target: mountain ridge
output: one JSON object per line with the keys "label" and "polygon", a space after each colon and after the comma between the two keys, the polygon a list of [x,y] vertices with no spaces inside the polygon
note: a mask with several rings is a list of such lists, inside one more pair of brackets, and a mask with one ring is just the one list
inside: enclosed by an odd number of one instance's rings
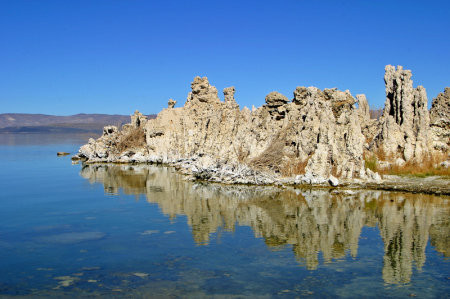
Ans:
{"label": "mountain ridge", "polygon": [[[90,114],[81,113],[68,116],[59,116],[43,114],[10,113],[0,114],[0,128],[15,127],[23,127],[42,126],[54,124],[81,124],[85,123],[109,125],[125,124],[130,122],[130,115]],[[155,114],[145,115],[150,119],[156,118]]]}

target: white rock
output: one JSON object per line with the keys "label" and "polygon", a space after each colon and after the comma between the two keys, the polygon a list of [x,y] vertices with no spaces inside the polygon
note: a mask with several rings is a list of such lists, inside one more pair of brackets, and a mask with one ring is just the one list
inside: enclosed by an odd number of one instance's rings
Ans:
{"label": "white rock", "polygon": [[335,187],[339,185],[339,180],[333,176],[331,175],[330,174],[328,181],[331,186]]}

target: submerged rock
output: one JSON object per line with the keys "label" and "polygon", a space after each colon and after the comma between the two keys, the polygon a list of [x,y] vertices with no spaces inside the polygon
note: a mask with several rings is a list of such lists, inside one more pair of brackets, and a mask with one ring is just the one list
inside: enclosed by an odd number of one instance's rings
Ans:
{"label": "submerged rock", "polygon": [[102,232],[85,232],[81,233],[75,232],[70,233],[56,234],[54,235],[37,237],[36,240],[43,243],[64,244],[73,244],[80,243],[88,241],[93,241],[102,239],[108,235]]}

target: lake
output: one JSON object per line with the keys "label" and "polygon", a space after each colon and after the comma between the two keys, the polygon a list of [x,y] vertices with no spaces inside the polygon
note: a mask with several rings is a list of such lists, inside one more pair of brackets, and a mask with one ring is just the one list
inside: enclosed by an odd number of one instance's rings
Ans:
{"label": "lake", "polygon": [[84,298],[385,298],[450,298],[450,197],[366,190],[300,189],[253,186],[220,185],[187,181],[172,168],[152,165],[94,165],[72,164],[70,156],[57,157],[55,152],[64,151],[74,154],[87,140],[76,136],[44,134],[38,135],[0,134],[0,270],[0,298]]}

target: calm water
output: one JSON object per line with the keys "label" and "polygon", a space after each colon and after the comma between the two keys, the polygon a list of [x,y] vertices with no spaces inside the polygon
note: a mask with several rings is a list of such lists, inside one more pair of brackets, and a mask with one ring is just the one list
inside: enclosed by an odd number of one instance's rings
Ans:
{"label": "calm water", "polygon": [[151,166],[108,165],[72,165],[70,156],[56,157],[56,151],[76,152],[86,140],[54,135],[0,135],[0,298],[18,297],[29,298],[43,297],[160,298],[402,298],[409,297],[450,298],[450,198],[411,194],[365,191],[335,194],[322,190],[305,191],[264,187],[227,186],[187,182],[170,168]]}

